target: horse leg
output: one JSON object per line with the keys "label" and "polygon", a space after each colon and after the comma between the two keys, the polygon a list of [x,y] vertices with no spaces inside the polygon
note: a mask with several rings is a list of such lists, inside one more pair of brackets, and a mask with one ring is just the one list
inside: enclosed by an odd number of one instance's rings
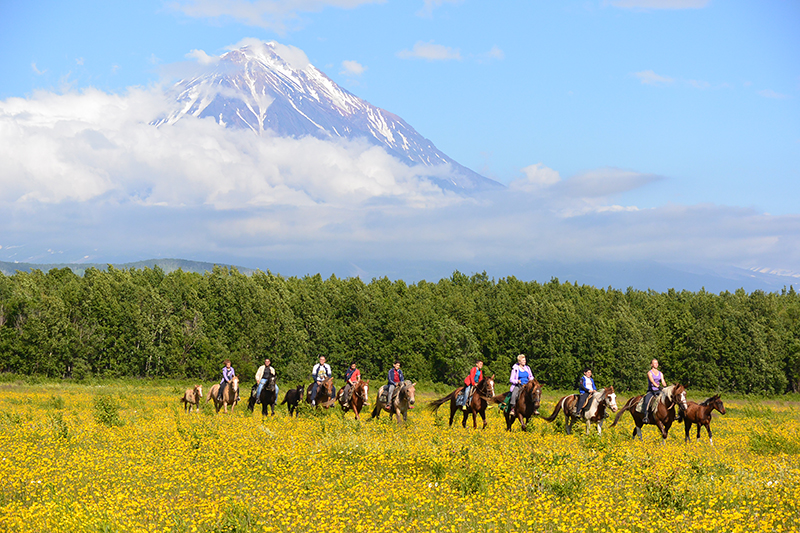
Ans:
{"label": "horse leg", "polygon": [[473,410],[472,409],[473,428],[473,429],[477,429],[477,413]]}
{"label": "horse leg", "polygon": [[457,410],[457,408],[455,404],[455,400],[454,399],[449,403],[451,403],[450,408],[449,427],[452,427],[456,410]]}
{"label": "horse leg", "polygon": [[712,433],[710,427],[710,422],[709,422],[705,424],[709,439],[709,444],[713,446],[713,440]]}
{"label": "horse leg", "polygon": [[598,436],[600,436],[602,433],[602,427],[604,420],[602,419],[600,419],[597,423]]}
{"label": "horse leg", "polygon": [[[690,442],[690,433],[692,426],[692,424],[684,414],[685,436],[685,441],[686,443]],[[698,429],[698,440],[699,438],[699,427]]]}
{"label": "horse leg", "polygon": [[483,410],[479,412],[480,416],[481,416],[483,425],[482,424],[482,429],[486,429],[487,425],[487,422],[485,414],[485,410]]}

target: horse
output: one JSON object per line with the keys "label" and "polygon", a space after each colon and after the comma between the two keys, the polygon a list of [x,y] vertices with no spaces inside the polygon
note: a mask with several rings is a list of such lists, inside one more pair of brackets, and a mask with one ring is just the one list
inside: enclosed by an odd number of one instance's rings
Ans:
{"label": "horse", "polygon": [[[522,430],[525,431],[529,420],[533,415],[540,415],[538,410],[540,406],[542,386],[538,381],[534,379],[523,386],[514,407],[515,413],[511,416],[509,407],[504,411],[507,427],[507,431],[510,431],[515,420],[519,420]],[[504,404],[511,392],[498,395],[491,398],[492,402],[498,404]]]}
{"label": "horse", "polygon": [[221,402],[217,399],[220,384],[216,384],[211,387],[206,403],[213,399],[217,414],[224,406],[224,412],[227,413],[229,404],[231,407],[231,414],[238,400],[239,378],[235,375],[227,387],[226,385]]}
{"label": "horse", "polygon": [[[474,430],[477,428],[477,414],[481,416],[483,423],[482,429],[486,429],[487,423],[485,413],[488,403],[494,395],[494,374],[490,377],[482,377],[476,386],[471,398],[465,401],[469,401],[467,408],[463,410],[463,414],[462,427],[466,428],[468,416],[472,414]],[[444,397],[430,402],[428,406],[434,413],[442,405],[449,401],[450,403],[450,409],[449,426],[452,426],[456,411],[460,408],[456,403],[458,395],[462,394],[465,388],[463,385]]]}
{"label": "horse", "polygon": [[[323,408],[327,409],[333,406],[335,402],[335,388],[333,382],[333,378],[332,376],[318,383],[317,395],[315,399],[315,403],[316,407],[322,406]],[[306,402],[311,404],[311,395],[313,384],[313,382],[308,388],[306,392]]]}
{"label": "horse", "polygon": [[688,443],[690,439],[690,431],[693,424],[697,424],[697,440],[699,440],[701,431],[701,427],[705,427],[709,438],[709,444],[713,445],[712,433],[710,429],[710,424],[712,419],[711,414],[715,408],[720,414],[724,415],[726,411],[720,396],[717,394],[699,404],[691,401],[687,403],[686,408],[679,410],[678,421],[683,421],[685,425],[685,439]]}
{"label": "horse", "polygon": [[553,422],[556,418],[559,412],[563,409],[565,417],[565,430],[568,435],[572,433],[572,427],[575,422],[583,419],[586,423],[586,434],[589,435],[591,424],[595,422],[599,436],[602,432],[602,426],[607,415],[607,408],[613,412],[617,412],[616,396],[613,386],[609,386],[604,389],[592,392],[587,400],[588,404],[584,407],[583,411],[579,417],[573,414],[574,409],[579,395],[573,394],[561,398],[557,403],[552,414],[543,420],[549,422]]}
{"label": "horse", "polygon": [[[649,418],[648,424],[655,425],[659,428],[662,436],[662,442],[666,441],[669,430],[675,418],[675,406],[679,404],[685,411],[686,407],[686,396],[685,387],[680,384],[675,384],[664,388],[661,393],[657,398],[656,412],[651,414]],[[639,412],[636,407],[644,395],[640,395],[630,399],[617,414],[611,427],[616,426],[621,417],[626,411],[630,412],[634,420],[635,426],[632,436],[633,439],[638,435],[639,439],[642,440],[642,433],[641,429],[644,424],[644,414]],[[648,405],[643,407],[648,410]]]}
{"label": "horse", "polygon": [[396,399],[388,399],[388,403],[384,404],[382,397],[388,385],[383,386],[379,389],[377,399],[370,418],[378,418],[382,409],[386,409],[389,413],[390,421],[392,416],[396,415],[398,425],[402,414],[403,422],[407,422],[407,411],[412,408],[415,402],[415,387],[416,383],[412,383],[404,381],[401,385],[397,387],[394,395]]}
{"label": "horse", "polygon": [[287,391],[280,405],[287,404],[289,416],[296,415],[296,411],[297,407],[303,396],[304,389],[304,385],[300,384],[295,389],[291,389]]}
{"label": "horse", "polygon": [[337,394],[337,399],[345,413],[351,408],[355,414],[356,421],[359,419],[359,415],[364,405],[368,403],[369,380],[363,380],[359,379],[353,386],[352,393],[348,407],[344,405],[344,397],[345,389],[344,387],[339,390]]}
{"label": "horse", "polygon": [[253,385],[248,402],[248,409],[253,413],[256,402],[260,401],[262,408],[262,416],[268,416],[270,407],[272,416],[275,414],[275,405],[277,401],[277,396],[275,388],[275,376],[271,374],[267,377],[267,381],[262,388],[259,398],[256,398],[255,394],[258,388],[258,383]]}
{"label": "horse", "polygon": [[183,403],[185,411],[191,413],[192,407],[194,405],[196,412],[199,412],[199,407],[203,396],[202,387],[201,385],[196,385],[191,389],[187,389],[182,397],[179,401]]}

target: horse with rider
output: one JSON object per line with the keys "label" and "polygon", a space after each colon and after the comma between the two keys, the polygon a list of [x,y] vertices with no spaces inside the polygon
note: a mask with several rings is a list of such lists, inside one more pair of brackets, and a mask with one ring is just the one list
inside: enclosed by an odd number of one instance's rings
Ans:
{"label": "horse with rider", "polygon": [[430,402],[429,407],[435,412],[443,404],[450,402],[449,426],[452,426],[456,412],[460,409],[463,411],[462,427],[466,427],[468,417],[472,414],[473,422],[473,428],[477,428],[477,418],[479,414],[483,422],[483,428],[487,427],[486,410],[494,395],[494,374],[490,377],[486,376],[483,370],[483,360],[478,360],[464,381],[465,384],[444,397]]}

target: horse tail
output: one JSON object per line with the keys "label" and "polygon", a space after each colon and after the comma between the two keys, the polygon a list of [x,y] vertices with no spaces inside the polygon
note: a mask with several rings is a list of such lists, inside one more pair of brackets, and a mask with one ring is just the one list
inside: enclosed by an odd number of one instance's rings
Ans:
{"label": "horse tail", "polygon": [[562,398],[562,399],[558,401],[555,407],[553,413],[548,417],[543,419],[546,421],[549,422],[553,422],[556,418],[562,408],[562,404],[564,403],[565,399],[566,398]]}
{"label": "horse tail", "polygon": [[456,395],[459,389],[442,398],[429,402],[428,407],[434,412],[442,405],[447,402],[452,400]]}
{"label": "horse tail", "polygon": [[381,405],[380,401],[376,401],[376,402],[371,414],[371,418],[375,418],[379,416],[381,407]]}
{"label": "horse tail", "polygon": [[492,403],[499,404],[503,403],[505,400],[507,394],[506,393],[502,393],[489,398],[489,399]]}
{"label": "horse tail", "polygon": [[629,399],[627,403],[619,410],[615,417],[614,421],[610,427],[615,427],[622,416],[625,412],[631,409],[635,406],[637,397]]}

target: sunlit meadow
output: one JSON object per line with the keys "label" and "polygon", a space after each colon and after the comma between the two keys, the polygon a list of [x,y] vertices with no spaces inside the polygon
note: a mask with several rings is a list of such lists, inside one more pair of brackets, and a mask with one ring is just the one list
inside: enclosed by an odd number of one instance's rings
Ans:
{"label": "sunlit meadow", "polygon": [[[797,531],[800,512],[800,414],[797,402],[726,400],[727,414],[713,418],[714,446],[710,446],[704,430],[700,443],[684,444],[682,424],[674,426],[666,445],[661,444],[654,427],[645,427],[643,442],[629,440],[633,422],[628,414],[616,428],[607,427],[602,436],[564,435],[561,419],[552,425],[535,418],[525,434],[517,426],[508,434],[497,410],[491,410],[486,431],[448,427],[443,412],[435,416],[423,406],[434,394],[419,394],[406,426],[397,427],[385,417],[358,422],[338,409],[317,416],[305,409],[298,419],[289,418],[281,406],[273,419],[251,414],[240,404],[231,415],[216,415],[210,403],[197,414],[185,414],[178,401],[183,389],[172,385],[7,384],[0,386],[0,531],[150,531],[154,532],[269,531],[562,531],[577,532],[702,531]],[[557,396],[550,392],[542,402],[542,413],[549,413]]]}

